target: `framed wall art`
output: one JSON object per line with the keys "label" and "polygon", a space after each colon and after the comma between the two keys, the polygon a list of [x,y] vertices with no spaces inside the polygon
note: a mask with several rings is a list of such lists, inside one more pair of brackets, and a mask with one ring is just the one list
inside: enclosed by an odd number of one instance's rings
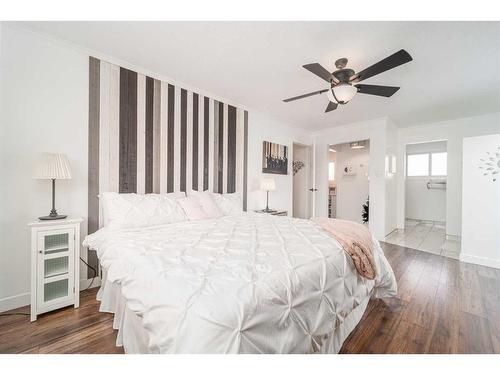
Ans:
{"label": "framed wall art", "polygon": [[287,175],[288,173],[288,147],[284,145],[280,145],[272,142],[264,141],[263,144],[262,167],[262,173],[280,174]]}

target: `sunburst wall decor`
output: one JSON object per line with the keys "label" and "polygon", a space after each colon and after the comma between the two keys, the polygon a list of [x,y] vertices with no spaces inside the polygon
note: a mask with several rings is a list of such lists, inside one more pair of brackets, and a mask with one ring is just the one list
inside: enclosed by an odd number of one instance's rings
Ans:
{"label": "sunburst wall decor", "polygon": [[490,176],[492,179],[492,181],[496,181],[500,172],[500,145],[494,153],[486,152],[486,157],[480,159],[481,165],[477,167],[482,171],[484,176]]}

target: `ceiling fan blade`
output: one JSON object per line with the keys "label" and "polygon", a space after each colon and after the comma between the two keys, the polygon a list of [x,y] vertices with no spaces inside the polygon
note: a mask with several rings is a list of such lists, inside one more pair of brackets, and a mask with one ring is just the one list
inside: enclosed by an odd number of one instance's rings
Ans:
{"label": "ceiling fan blade", "polygon": [[303,69],[304,68],[321,78],[329,83],[330,81],[333,77],[331,73],[318,63],[313,63],[309,64],[303,65]]}
{"label": "ceiling fan blade", "polygon": [[309,93],[286,99],[282,100],[285,102],[288,102],[304,98],[311,96],[316,95],[322,94],[328,91],[330,89],[323,89],[325,90],[321,90]]}
{"label": "ceiling fan blade", "polygon": [[330,101],[325,111],[325,113],[329,112],[336,109],[338,106],[338,104]]}
{"label": "ceiling fan blade", "polygon": [[358,84],[354,86],[358,89],[358,93],[373,95],[381,96],[386,97],[390,97],[400,89],[400,87],[387,86],[373,85]]}
{"label": "ceiling fan blade", "polygon": [[402,49],[401,50],[388,57],[352,76],[350,81],[358,82],[394,68],[398,66],[406,63],[412,61],[412,58],[406,50]]}

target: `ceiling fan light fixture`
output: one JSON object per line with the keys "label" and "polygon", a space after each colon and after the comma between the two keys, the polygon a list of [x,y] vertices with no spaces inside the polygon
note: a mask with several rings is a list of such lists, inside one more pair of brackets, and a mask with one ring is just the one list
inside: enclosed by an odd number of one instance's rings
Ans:
{"label": "ceiling fan light fixture", "polygon": [[354,97],[357,92],[357,88],[353,86],[349,83],[340,83],[330,89],[327,93],[328,99],[333,102],[340,104],[347,104]]}
{"label": "ceiling fan light fixture", "polygon": [[403,49],[398,51],[363,70],[356,72],[352,69],[346,67],[348,62],[347,58],[338,59],[335,63],[337,70],[332,72],[322,66],[318,63],[312,63],[304,65],[302,67],[328,83],[328,87],[323,89],[289,98],[283,100],[283,102],[289,102],[310,97],[316,95],[321,95],[326,93],[329,101],[324,113],[328,113],[337,109],[339,104],[345,105],[352,100],[356,93],[367,95],[371,95],[388,98],[395,94],[401,87],[363,84],[358,83],[369,78],[395,68],[401,65],[413,61],[411,55]]}

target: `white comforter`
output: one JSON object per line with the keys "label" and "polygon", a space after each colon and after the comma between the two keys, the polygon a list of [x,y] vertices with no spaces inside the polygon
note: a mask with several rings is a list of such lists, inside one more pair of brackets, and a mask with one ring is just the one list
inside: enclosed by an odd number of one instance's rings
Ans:
{"label": "white comforter", "polygon": [[107,270],[108,281],[119,282],[128,308],[142,317],[142,323],[149,336],[149,351],[165,353],[300,353],[333,351],[332,338],[335,330],[356,307],[369,296],[386,297],[394,295],[396,291],[395,277],[378,243],[374,239],[374,249],[378,275],[375,280],[366,280],[358,275],[350,258],[328,234],[309,220],[296,219],[257,214],[244,214],[212,220],[192,221],[134,230],[112,231],[102,229],[86,238],[84,244],[97,250],[101,263]]}

